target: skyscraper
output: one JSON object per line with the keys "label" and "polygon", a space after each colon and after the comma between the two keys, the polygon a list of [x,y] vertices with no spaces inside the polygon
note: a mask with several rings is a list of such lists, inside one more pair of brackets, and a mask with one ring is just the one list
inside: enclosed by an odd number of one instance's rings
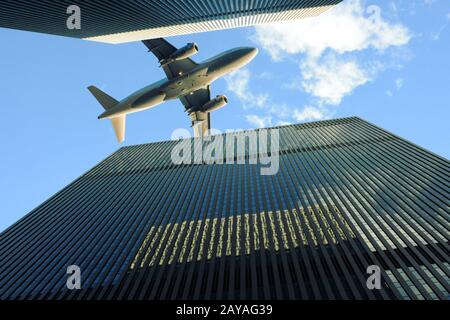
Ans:
{"label": "skyscraper", "polygon": [[[265,163],[250,163],[252,152],[238,155],[233,164],[184,163],[174,164],[172,154],[181,141],[168,141],[121,148],[3,232],[0,236],[0,298],[5,299],[268,299],[448,299],[450,290],[449,230],[450,162],[361,119],[354,117],[279,127],[279,164],[274,175],[261,175]],[[236,138],[241,138],[249,151],[251,134],[262,131],[255,130],[224,137],[224,145],[233,146],[222,155],[228,160]],[[69,290],[66,284],[70,264],[81,269],[81,290]],[[381,271],[380,289],[368,287],[369,269]],[[272,146],[275,129],[271,130],[267,139]],[[198,148],[194,140],[185,140],[190,147]],[[238,158],[246,164],[235,163]]]}
{"label": "skyscraper", "polygon": [[[31,31],[112,43],[117,43],[215,30],[254,25],[264,23],[317,16],[343,0],[257,0],[252,1],[242,0],[176,0],[172,1],[160,0],[101,1],[91,0],[80,0],[76,1],[68,0],[51,1],[31,0],[2,0],[0,4],[0,27]],[[68,29],[67,20],[75,13],[80,15],[79,29]],[[77,5],[78,9],[68,8],[73,5]]]}

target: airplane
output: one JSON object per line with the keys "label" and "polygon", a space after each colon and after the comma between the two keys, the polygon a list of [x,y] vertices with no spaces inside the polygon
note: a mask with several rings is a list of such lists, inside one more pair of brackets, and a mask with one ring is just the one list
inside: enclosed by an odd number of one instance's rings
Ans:
{"label": "airplane", "polygon": [[211,125],[211,112],[223,107],[229,102],[225,95],[221,95],[211,98],[210,89],[210,84],[219,78],[242,67],[250,62],[258,53],[258,49],[249,47],[239,47],[224,52],[201,63],[194,62],[190,57],[199,52],[198,44],[190,43],[178,49],[164,39],[159,38],[142,41],[149,51],[154,54],[159,61],[161,67],[165,73],[167,78],[140,89],[119,102],[93,85],[87,88],[103,107],[105,110],[97,119],[111,119],[118,143],[122,143],[125,138],[125,123],[126,115],[151,108],[170,100],[180,99],[191,119],[195,137],[201,137],[207,135]]}

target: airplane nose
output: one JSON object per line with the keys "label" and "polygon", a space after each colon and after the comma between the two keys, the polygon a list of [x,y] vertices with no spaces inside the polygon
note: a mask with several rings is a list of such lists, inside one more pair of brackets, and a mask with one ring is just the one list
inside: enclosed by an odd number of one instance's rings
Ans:
{"label": "airplane nose", "polygon": [[235,49],[224,58],[223,66],[222,67],[225,72],[226,73],[234,71],[246,65],[257,55],[259,51],[257,48],[249,47],[241,47]]}
{"label": "airplane nose", "polygon": [[240,51],[240,60],[245,64],[249,62],[257,55],[259,51],[257,48],[247,47],[246,48],[242,48]]}
{"label": "airplane nose", "polygon": [[244,51],[245,56],[249,58],[249,59],[253,59],[258,53],[260,51],[256,48],[245,48]]}

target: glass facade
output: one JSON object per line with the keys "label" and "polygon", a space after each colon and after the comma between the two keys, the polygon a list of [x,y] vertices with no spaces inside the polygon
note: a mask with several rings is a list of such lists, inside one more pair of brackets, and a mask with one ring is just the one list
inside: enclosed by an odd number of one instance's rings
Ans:
{"label": "glass facade", "polygon": [[[353,117],[304,124],[279,127],[280,145],[279,172],[271,176],[261,176],[261,164],[172,164],[171,153],[178,141],[168,141],[121,148],[6,230],[0,236],[0,299],[351,299],[449,299],[450,162],[361,119]],[[68,265],[77,265],[81,268],[82,290],[66,289]],[[382,289],[372,291],[367,288],[367,268],[374,265],[380,266]]]}
{"label": "glass facade", "polygon": [[[116,1],[79,0],[75,1],[69,0],[48,1],[36,0],[1,0],[0,5],[0,27],[31,31],[114,43],[132,41],[215,30],[232,28],[307,17],[317,16],[343,0],[191,0],[138,0]],[[75,3],[80,9],[81,29],[68,30],[66,23],[68,17],[67,8]]]}

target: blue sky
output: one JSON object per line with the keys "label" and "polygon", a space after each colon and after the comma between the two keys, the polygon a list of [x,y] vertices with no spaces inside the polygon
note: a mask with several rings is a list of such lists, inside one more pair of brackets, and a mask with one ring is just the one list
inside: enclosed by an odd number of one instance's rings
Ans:
{"label": "blue sky", "polygon": [[[357,115],[449,159],[450,155],[450,86],[450,4],[448,0],[380,1],[347,0],[336,8],[318,18],[280,24],[175,37],[168,39],[178,47],[194,40],[200,47],[200,53],[193,58],[199,61],[233,47],[250,45],[260,48],[260,54],[251,64],[237,73],[213,83],[212,94],[226,94],[230,99],[229,105],[213,114],[213,126],[220,130],[249,128]],[[0,160],[0,230],[4,229],[120,147],[116,142],[109,121],[96,120],[102,109],[85,88],[93,83],[114,97],[120,99],[148,84],[163,78],[163,72],[141,43],[111,45],[40,34],[4,29],[0,29],[0,96],[2,115],[0,130],[3,145]],[[127,133],[125,145],[129,145],[169,139],[174,129],[189,128],[189,120],[179,102],[174,101],[127,118]]]}

